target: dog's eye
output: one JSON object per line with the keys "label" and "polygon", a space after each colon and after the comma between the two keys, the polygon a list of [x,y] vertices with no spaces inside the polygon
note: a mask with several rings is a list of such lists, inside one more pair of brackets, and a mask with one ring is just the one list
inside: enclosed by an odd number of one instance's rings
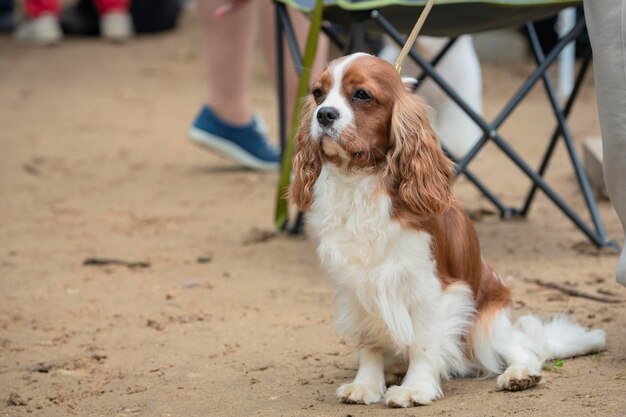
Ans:
{"label": "dog's eye", "polygon": [[359,89],[357,90],[356,90],[353,97],[356,99],[366,101],[371,99],[371,97],[365,90]]}
{"label": "dog's eye", "polygon": [[322,90],[319,88],[315,88],[312,93],[315,98],[321,98],[323,94]]}

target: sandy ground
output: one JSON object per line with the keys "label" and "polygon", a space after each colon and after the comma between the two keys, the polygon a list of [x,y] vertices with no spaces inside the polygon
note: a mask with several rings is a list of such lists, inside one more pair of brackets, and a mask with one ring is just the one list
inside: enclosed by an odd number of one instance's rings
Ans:
{"label": "sandy ground", "polygon": [[[332,326],[331,290],[318,265],[312,242],[281,236],[260,243],[258,230],[271,230],[276,174],[254,174],[189,144],[185,131],[202,101],[204,89],[198,35],[193,16],[185,17],[181,29],[172,34],[142,38],[125,46],[112,46],[93,40],[71,40],[54,49],[22,48],[6,37],[0,37],[0,416],[371,416],[500,416],[504,415],[563,416],[626,416],[626,303],[608,304],[572,297],[525,282],[523,278],[538,278],[626,301],[626,292],[612,281],[616,254],[597,250],[541,195],[527,220],[505,222],[488,213],[476,222],[485,257],[514,289],[516,314],[569,312],[584,325],[607,329],[609,349],[601,354],[565,361],[562,368],[551,367],[539,387],[519,393],[496,393],[494,380],[454,380],[444,383],[446,398],[431,406],[407,410],[341,405],[333,395],[337,385],[353,377],[357,358],[351,346],[344,344]],[[536,164],[552,124],[542,90],[537,88],[503,131],[523,154]],[[518,205],[528,184],[494,149],[488,149],[473,167],[507,201]],[[528,71],[527,62],[488,62],[484,65],[486,113],[492,116]],[[573,116],[572,130],[579,140],[599,134],[592,81],[588,80]],[[274,92],[258,56],[253,100],[275,133]],[[579,210],[584,207],[577,195],[577,187],[561,149],[548,178]],[[492,207],[461,179],[455,190],[467,208],[475,212]],[[148,267],[84,266],[83,261],[91,256],[150,262]],[[599,205],[611,237],[620,238],[618,221],[607,202]]]}

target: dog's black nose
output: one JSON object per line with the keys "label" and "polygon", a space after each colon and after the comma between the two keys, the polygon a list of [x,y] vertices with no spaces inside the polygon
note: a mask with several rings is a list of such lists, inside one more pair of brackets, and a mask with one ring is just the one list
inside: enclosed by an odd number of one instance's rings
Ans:
{"label": "dog's black nose", "polygon": [[323,107],[318,110],[317,115],[317,119],[319,123],[323,126],[330,126],[339,116],[339,112],[333,107]]}

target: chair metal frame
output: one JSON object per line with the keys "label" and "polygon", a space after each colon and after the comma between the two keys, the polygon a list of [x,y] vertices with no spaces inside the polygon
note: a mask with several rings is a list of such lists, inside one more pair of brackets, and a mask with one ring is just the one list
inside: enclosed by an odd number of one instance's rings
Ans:
{"label": "chair metal frame", "polygon": [[[429,63],[415,48],[410,51],[409,58],[423,70],[418,76],[414,90],[418,90],[425,78],[431,78],[476,124],[483,132],[482,137],[463,159],[456,159],[443,147],[446,153],[455,164],[455,174],[465,176],[498,210],[502,219],[527,216],[539,189],[575,224],[595,246],[619,248],[617,244],[608,238],[592,191],[576,150],[567,121],[589,68],[592,56],[590,47],[584,54],[573,89],[564,106],[560,104],[548,69],[555,61],[560,53],[570,42],[574,42],[585,30],[585,23],[583,18],[568,33],[563,36],[548,54],[544,55],[535,30],[531,22],[526,23],[533,55],[537,66],[517,90],[491,123],[473,110],[439,74],[435,68],[457,39],[453,37]],[[541,78],[557,124],[537,170],[533,169],[497,131]],[[494,194],[468,167],[470,163],[489,141],[495,144],[532,182],[521,207],[509,206]],[[284,65],[284,39],[287,44],[290,55],[299,74],[302,68],[302,59],[291,21],[285,4],[276,1],[277,84],[279,108],[279,133],[281,148],[284,149],[287,138],[286,129]],[[591,226],[547,183],[544,177],[559,139],[563,140],[591,220]],[[364,50],[365,44],[365,24],[374,23],[397,44],[402,47],[406,39],[383,15],[384,10],[351,11],[352,20],[347,41],[343,42],[331,25],[324,21],[322,29],[332,42],[346,54]],[[296,219],[285,228],[288,233],[300,233],[303,225],[303,215],[299,212]]]}

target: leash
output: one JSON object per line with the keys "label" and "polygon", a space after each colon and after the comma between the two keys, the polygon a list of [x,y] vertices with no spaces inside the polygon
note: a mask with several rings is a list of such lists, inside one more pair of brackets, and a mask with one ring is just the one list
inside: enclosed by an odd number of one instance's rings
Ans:
{"label": "leash", "polygon": [[400,73],[402,64],[415,42],[416,38],[418,35],[427,17],[430,12],[434,2],[434,0],[428,0],[426,5],[414,27],[400,53],[395,64],[395,68],[399,74]]}

